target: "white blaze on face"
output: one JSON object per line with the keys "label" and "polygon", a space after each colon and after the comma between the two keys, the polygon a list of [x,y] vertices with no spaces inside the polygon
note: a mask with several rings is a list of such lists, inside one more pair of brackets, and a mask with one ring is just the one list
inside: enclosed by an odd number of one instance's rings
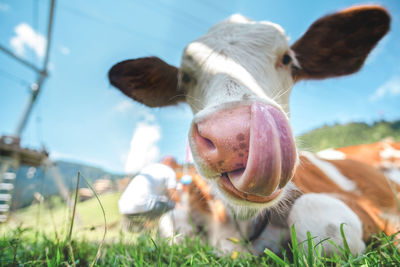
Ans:
{"label": "white blaze on face", "polygon": [[[290,67],[282,64],[282,57],[287,53],[294,61],[294,55],[290,48],[288,40],[283,30],[280,26],[270,22],[254,22],[239,15],[234,15],[229,19],[211,28],[206,35],[189,44],[184,51],[180,73],[180,87],[185,93],[187,101],[195,114],[192,124],[192,130],[189,135],[192,146],[195,162],[200,174],[209,179],[221,178],[223,173],[229,173],[228,181],[235,180],[231,188],[229,182],[224,185],[236,191],[237,196],[252,198],[244,206],[252,205],[257,210],[275,202],[272,197],[278,190],[274,190],[281,184],[287,184],[286,175],[280,182],[281,158],[282,154],[286,157],[295,150],[290,141],[292,137],[287,120],[287,115],[289,111],[289,96],[294,83]],[[271,107],[274,112],[259,116],[263,122],[268,121],[273,129],[275,140],[284,144],[274,143],[276,148],[268,153],[269,157],[280,160],[266,161],[275,163],[273,168],[269,170],[270,164],[261,163],[263,157],[259,157],[259,149],[247,147],[247,151],[252,155],[250,160],[245,159],[241,170],[237,170],[236,156],[246,158],[248,154],[238,153],[219,160],[209,155],[206,147],[200,147],[205,136],[218,147],[218,155],[229,154],[229,149],[224,150],[223,147],[234,147],[236,134],[253,132],[254,136],[262,132],[255,124],[250,128],[239,122],[243,128],[237,129],[237,133],[227,138],[229,134],[216,131],[207,132],[203,126],[208,119],[217,114],[226,114],[224,121],[232,121],[235,111],[241,110],[240,106],[249,107]],[[226,171],[211,166],[224,162]],[[240,111],[236,118],[240,122],[246,116]],[[237,178],[242,177],[240,186],[233,177],[233,173],[237,174]],[[218,127],[223,127],[227,130],[232,124],[221,123]],[[252,172],[258,172],[257,178],[253,177]],[[235,197],[227,202],[236,202]],[[255,188],[263,188],[260,193]],[[284,170],[292,168],[285,165]],[[242,195],[241,190],[245,190],[246,194]],[[262,203],[260,195],[265,197]],[[256,115],[251,121],[256,121]],[[271,175],[275,179],[268,179]],[[225,193],[223,188],[220,193]],[[271,201],[266,199],[271,196]],[[255,203],[256,198],[260,203]],[[281,133],[282,129],[286,134]],[[244,204],[240,202],[238,206]]]}
{"label": "white blaze on face", "polygon": [[282,55],[286,53],[292,54],[287,38],[283,30],[279,25],[269,22],[253,22],[239,15],[234,15],[229,19],[215,26],[205,35],[187,46],[183,55],[181,72],[188,73],[197,83],[186,87],[187,99],[195,114],[203,109],[229,102],[248,100],[258,100],[282,109],[288,114],[288,99],[293,83],[293,79],[289,70],[277,66],[277,62]]}

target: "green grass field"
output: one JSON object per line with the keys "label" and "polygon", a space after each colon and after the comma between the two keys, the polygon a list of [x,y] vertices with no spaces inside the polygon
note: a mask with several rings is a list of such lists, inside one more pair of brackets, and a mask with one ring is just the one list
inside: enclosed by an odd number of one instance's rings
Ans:
{"label": "green grass field", "polygon": [[[219,256],[213,248],[198,238],[186,239],[182,245],[170,245],[168,240],[162,240],[157,238],[154,232],[138,234],[124,233],[120,232],[120,216],[116,205],[120,194],[110,193],[99,197],[105,212],[107,223],[107,232],[105,241],[101,242],[105,226],[102,212],[95,198],[78,204],[71,241],[68,237],[71,213],[59,200],[53,199],[40,205],[36,204],[15,213],[8,224],[0,225],[0,266],[90,266],[93,262],[94,266],[400,266],[400,250],[394,245],[399,243],[398,237],[381,235],[373,240],[363,255],[352,256],[346,246],[342,248],[338,247],[338,254],[326,258],[320,246],[316,247],[310,234],[307,243],[310,250],[305,251],[299,243],[294,238],[289,249],[278,256],[268,250],[261,256],[254,256],[247,253]],[[95,261],[98,250],[100,251],[99,258]]]}

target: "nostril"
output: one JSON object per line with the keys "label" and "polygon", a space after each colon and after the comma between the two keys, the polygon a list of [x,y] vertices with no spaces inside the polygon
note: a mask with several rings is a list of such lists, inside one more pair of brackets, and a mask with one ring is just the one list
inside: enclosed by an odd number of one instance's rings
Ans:
{"label": "nostril", "polygon": [[197,136],[197,140],[199,143],[199,145],[203,146],[208,151],[213,151],[217,149],[217,148],[213,141],[208,138],[204,136],[204,132],[203,134],[196,123],[195,128],[195,132]]}
{"label": "nostril", "polygon": [[213,142],[209,139],[202,136],[203,140],[204,139],[206,146],[207,144],[208,149],[213,150],[217,149],[216,148],[216,147]]}

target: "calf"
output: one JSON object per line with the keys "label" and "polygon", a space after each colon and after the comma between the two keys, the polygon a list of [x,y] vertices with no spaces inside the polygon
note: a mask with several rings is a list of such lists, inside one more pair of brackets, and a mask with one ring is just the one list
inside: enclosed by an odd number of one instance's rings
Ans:
{"label": "calf", "polygon": [[[197,169],[227,206],[233,216],[239,218],[238,226],[246,228],[259,218],[263,218],[266,212],[270,214],[271,224],[261,230],[275,232],[295,223],[299,240],[305,239],[308,230],[315,236],[330,237],[340,244],[340,224],[345,223],[344,229],[347,234],[350,248],[354,253],[362,253],[368,232],[363,231],[364,213],[347,198],[347,194],[361,197],[371,189],[367,179],[377,179],[375,184],[382,184],[382,188],[387,189],[386,180],[377,174],[370,178],[367,174],[361,184],[346,180],[343,190],[341,180],[333,180],[322,171],[304,171],[304,167],[298,167],[303,160],[306,167],[314,163],[309,154],[304,157],[299,155],[289,123],[289,95],[295,82],[306,79],[320,79],[350,74],[360,70],[368,54],[389,29],[390,17],[386,10],[379,6],[368,5],[353,7],[325,16],[314,22],[302,37],[290,46],[284,31],[279,25],[269,22],[255,22],[240,15],[235,15],[211,28],[204,36],[189,44],[184,51],[180,68],[173,67],[155,56],[124,61],[113,66],[109,72],[109,82],[128,96],[150,107],[161,107],[186,101],[192,109],[194,116],[189,134],[190,144]],[[378,197],[370,197],[367,203],[376,203]],[[337,192],[329,186],[338,183]],[[393,209],[393,200],[388,204]],[[379,193],[390,194],[390,190]],[[270,240],[264,244],[275,244]],[[264,235],[262,231],[257,240]]]}

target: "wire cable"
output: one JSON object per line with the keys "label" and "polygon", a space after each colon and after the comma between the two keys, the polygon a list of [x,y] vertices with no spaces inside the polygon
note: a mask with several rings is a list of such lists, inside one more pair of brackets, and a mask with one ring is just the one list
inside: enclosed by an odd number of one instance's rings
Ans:
{"label": "wire cable", "polygon": [[12,81],[23,86],[30,86],[30,82],[29,82],[26,80],[4,70],[0,69],[0,75],[6,78],[7,78]]}
{"label": "wire cable", "polygon": [[165,10],[169,11],[174,18],[178,18],[184,22],[186,23],[190,23],[194,26],[202,30],[208,25],[210,24],[209,22],[199,19],[201,18],[196,17],[191,14],[176,7],[159,1],[156,3],[152,1],[147,1],[142,3],[151,8],[149,9],[152,10],[157,9],[161,12],[158,14],[166,15]]}
{"label": "wire cable", "polygon": [[94,15],[80,9],[77,9],[73,7],[63,4],[62,3],[63,10],[67,11],[71,13],[85,18],[105,24],[110,26],[114,28],[134,35],[141,35],[141,36],[152,40],[158,42],[160,42],[174,49],[182,49],[181,45],[174,43],[169,40],[161,38],[157,36],[148,34],[148,33],[135,30],[119,23],[115,22],[111,20],[107,20],[102,17]]}

